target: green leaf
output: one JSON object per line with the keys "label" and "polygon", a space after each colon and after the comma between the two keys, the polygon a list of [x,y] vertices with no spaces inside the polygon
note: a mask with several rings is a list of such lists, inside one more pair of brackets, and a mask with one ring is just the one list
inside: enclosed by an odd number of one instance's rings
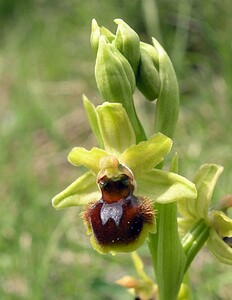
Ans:
{"label": "green leaf", "polygon": [[99,200],[101,198],[101,194],[99,190],[98,189],[96,182],[96,176],[94,176],[91,172],[87,172],[76,180],[63,191],[57,195],[52,199],[52,204],[56,209],[60,209],[72,206],[84,206],[88,204],[90,202]]}
{"label": "green leaf", "polygon": [[137,180],[138,189],[137,193],[140,195],[146,196],[158,203],[164,204],[173,202],[177,201],[190,200],[195,199],[197,195],[196,189],[194,184],[187,179],[177,174],[160,170],[154,169],[145,174]]}
{"label": "green leaf", "polygon": [[172,146],[172,140],[160,133],[159,133],[152,136],[146,141],[141,142],[126,149],[122,156],[123,161],[131,170],[136,178],[138,178],[155,167],[157,165],[163,160],[165,155],[169,152]]}
{"label": "green leaf", "polygon": [[76,147],[71,150],[71,151],[68,156],[68,159],[70,163],[76,166],[84,166],[91,170],[97,174],[100,170],[100,162],[101,158],[108,155],[105,151],[99,148],[95,147],[94,147],[89,151],[84,148],[80,147]]}
{"label": "green leaf", "polygon": [[131,124],[127,114],[125,110],[120,103],[110,103],[106,102],[102,105],[97,107],[98,120],[99,126],[105,149],[110,153],[118,156],[118,153],[121,153],[127,148],[131,145],[135,144],[136,141],[134,132]]}

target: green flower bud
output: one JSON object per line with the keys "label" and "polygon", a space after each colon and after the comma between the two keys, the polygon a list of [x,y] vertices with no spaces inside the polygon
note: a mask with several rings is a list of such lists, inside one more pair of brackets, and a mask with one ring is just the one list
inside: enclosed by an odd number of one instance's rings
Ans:
{"label": "green flower bud", "polygon": [[150,45],[143,43],[142,42],[140,48],[141,54],[141,58],[138,70],[136,81],[137,87],[146,98],[151,101],[156,100],[159,94],[160,84],[160,79],[158,71],[157,54],[157,52],[155,48]]}
{"label": "green flower bud", "polygon": [[126,58],[111,44],[106,42],[105,38],[102,35],[99,40],[99,46],[96,61],[95,70],[95,74],[97,86],[102,97],[104,101],[117,102],[122,104],[126,111],[129,117],[136,135],[138,142],[146,138],[144,131],[138,118],[134,107],[133,98],[133,93],[135,89],[135,77],[132,68]]}
{"label": "green flower bud", "polygon": [[94,18],[92,21],[91,32],[90,41],[93,52],[94,50],[95,55],[97,55],[99,40],[101,33],[100,27],[99,27],[97,22]]}
{"label": "green flower bud", "polygon": [[160,81],[161,85],[159,91],[158,100],[156,106],[155,127],[157,132],[161,132],[166,135],[172,138],[174,133],[178,117],[179,111],[179,90],[177,81],[174,69],[170,59],[167,54],[163,48],[158,42],[158,41],[152,38],[152,42],[158,53],[159,61],[159,71]]}
{"label": "green flower bud", "polygon": [[97,54],[99,43],[100,36],[102,35],[104,36],[106,41],[110,43],[112,43],[115,38],[115,35],[108,30],[107,28],[103,27],[99,27],[97,22],[94,18],[92,21],[91,32],[90,41],[92,49],[94,52],[96,56]]}
{"label": "green flower bud", "polygon": [[121,53],[111,44],[107,43],[105,37],[101,36],[99,39],[99,47],[96,60],[95,71],[95,75],[98,88],[102,96],[105,101],[118,102],[114,99],[128,98],[132,95],[135,89],[135,79],[132,68],[129,63]]}
{"label": "green flower bud", "polygon": [[111,31],[106,28],[107,27],[102,26],[101,28],[101,32],[109,43],[113,43],[113,42],[115,38],[115,36]]}
{"label": "green flower bud", "polygon": [[118,49],[129,62],[133,70],[135,75],[136,75],[140,59],[140,42],[139,37],[135,31],[122,20],[120,19],[116,19],[115,22],[118,26],[115,39],[114,42],[115,47]]}

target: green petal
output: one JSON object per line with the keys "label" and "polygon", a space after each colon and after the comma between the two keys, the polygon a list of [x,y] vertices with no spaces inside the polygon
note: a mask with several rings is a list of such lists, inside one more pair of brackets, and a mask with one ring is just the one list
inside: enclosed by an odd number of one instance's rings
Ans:
{"label": "green petal", "polygon": [[209,206],[216,183],[219,177],[223,170],[223,167],[213,164],[203,164],[200,168],[196,174],[193,181],[196,186],[198,195],[196,201],[188,201],[180,202],[178,205],[180,212],[183,216],[193,218],[195,219],[208,218],[208,212]]}
{"label": "green petal", "polygon": [[132,146],[125,150],[123,154],[122,159],[126,166],[130,168],[136,179],[144,175],[142,174],[151,170],[163,160],[165,155],[169,152],[172,146],[172,140],[164,135],[159,133],[152,136],[146,141],[141,142],[138,144]]}
{"label": "green petal", "polygon": [[82,96],[84,106],[87,116],[90,126],[97,139],[98,143],[101,149],[102,147],[103,149],[103,143],[100,132],[97,116],[96,108],[91,102],[84,94],[83,97]]}
{"label": "green petal", "polygon": [[197,195],[196,189],[194,184],[185,178],[177,174],[160,170],[154,169],[145,174],[137,180],[138,189],[137,191],[138,195],[142,195],[143,196],[148,197],[158,203],[164,204],[173,202],[181,200],[187,200],[195,199]]}
{"label": "green petal", "polygon": [[210,213],[211,221],[211,222],[213,226],[220,236],[227,237],[231,237],[232,235],[232,219],[229,218],[226,214],[221,211],[218,211],[214,210]]}
{"label": "green petal", "polygon": [[232,248],[228,245],[223,240],[217,233],[215,230],[211,229],[210,234],[210,236],[207,242],[207,245],[209,249],[218,259],[221,262],[232,265]]}
{"label": "green petal", "polygon": [[136,143],[135,135],[131,124],[127,114],[125,110],[121,104],[117,103],[110,103],[106,102],[102,105],[97,107],[98,120],[102,138],[106,150],[112,154],[121,153],[127,148],[132,145]]}
{"label": "green petal", "polygon": [[98,189],[96,182],[96,176],[94,176],[91,172],[87,172],[75,181],[63,191],[57,195],[52,199],[52,204],[56,209],[60,209],[72,206],[84,206],[88,204],[89,202],[98,200],[101,198],[101,194],[99,190]]}
{"label": "green petal", "polygon": [[71,150],[71,151],[68,156],[68,161],[72,164],[76,166],[80,166],[82,165],[93,171],[97,174],[100,170],[99,163],[101,158],[108,155],[104,150],[94,147],[89,151],[84,148],[80,147],[76,147]]}

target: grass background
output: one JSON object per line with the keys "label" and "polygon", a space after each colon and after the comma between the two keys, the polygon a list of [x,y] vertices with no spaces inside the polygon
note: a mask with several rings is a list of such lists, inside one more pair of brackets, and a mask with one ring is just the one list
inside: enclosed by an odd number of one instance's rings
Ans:
{"label": "grass background", "polygon": [[[71,148],[77,145],[91,147],[96,143],[88,125],[82,105],[81,96],[84,92],[96,104],[101,102],[94,80],[94,60],[89,41],[91,19],[96,18],[98,23],[114,31],[113,18],[122,18],[138,32],[142,41],[150,41],[150,35],[159,39],[169,54],[176,70],[181,92],[181,111],[175,137],[175,150],[180,154],[180,172],[191,179],[201,163],[212,162],[224,165],[225,169],[214,194],[213,201],[226,194],[231,193],[232,171],[231,151],[232,139],[231,131],[232,83],[231,1],[169,0],[162,1],[146,0],[88,0],[52,1],[38,0],[0,0],[0,196],[0,299],[8,300],[23,299],[78,299],[105,300],[132,299],[128,292],[113,283],[122,276],[135,274],[129,255],[102,256],[92,250],[77,208],[57,212],[51,206],[51,198],[76,178],[83,171],[68,164],[66,157]],[[204,249],[198,256],[190,271],[194,299],[231,299],[232,272],[230,267],[219,263]],[[151,131],[153,120],[149,104],[136,92],[136,101],[147,130]],[[153,276],[148,252],[146,246],[139,249],[149,274]]]}

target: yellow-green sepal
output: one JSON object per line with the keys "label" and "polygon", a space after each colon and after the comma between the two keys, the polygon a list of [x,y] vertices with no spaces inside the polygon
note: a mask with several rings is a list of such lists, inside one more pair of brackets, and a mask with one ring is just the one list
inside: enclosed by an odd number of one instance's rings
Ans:
{"label": "yellow-green sepal", "polygon": [[71,151],[68,156],[68,161],[75,166],[84,166],[90,170],[92,170],[96,175],[100,170],[100,162],[101,158],[108,155],[107,152],[99,148],[95,147],[94,147],[90,150],[86,150],[85,148],[81,147],[74,147]]}
{"label": "yellow-green sepal", "polygon": [[136,144],[136,139],[134,131],[128,116],[121,103],[112,103],[106,102],[97,108],[97,114],[98,122],[102,140],[104,145],[105,150],[111,154],[115,154],[118,158],[118,154],[123,152],[127,148],[131,145]]}
{"label": "yellow-green sepal", "polygon": [[184,177],[174,173],[156,169],[154,169],[143,175],[137,179],[138,187],[138,194],[144,195],[144,196],[148,197],[157,203],[164,204],[180,201],[188,200],[189,201],[193,200],[197,197],[197,193],[195,185],[190,181]]}
{"label": "yellow-green sepal", "polygon": [[98,189],[96,182],[96,176],[91,172],[87,172],[81,176],[64,190],[57,195],[52,199],[52,204],[54,208],[59,209],[60,209],[72,206],[85,206],[90,202],[99,200],[101,198],[101,194],[99,190]]}
{"label": "yellow-green sepal", "polygon": [[123,162],[130,168],[136,178],[141,177],[145,173],[151,170],[163,160],[165,155],[167,155],[171,149],[172,145],[172,140],[164,135],[160,133],[153,135],[146,141],[141,142],[137,145],[133,145],[127,149],[125,151],[122,155]]}
{"label": "yellow-green sepal", "polygon": [[195,183],[197,190],[197,196],[196,200],[192,201],[184,201],[179,203],[178,206],[180,212],[185,218],[189,218],[193,220],[205,219],[207,222],[208,218],[208,213],[209,207],[214,189],[216,185],[218,179],[223,170],[223,167],[215,164],[205,164],[200,167],[195,176],[193,182]]}
{"label": "yellow-green sepal", "polygon": [[216,257],[220,262],[227,264],[232,265],[232,247],[226,243],[226,242],[212,227],[211,229],[209,238],[207,242],[207,246],[209,249]]}
{"label": "yellow-green sepal", "polygon": [[89,123],[92,130],[95,135],[98,142],[100,148],[102,148],[104,147],[100,131],[98,121],[96,108],[88,98],[84,95],[83,94],[82,98],[84,106]]}

